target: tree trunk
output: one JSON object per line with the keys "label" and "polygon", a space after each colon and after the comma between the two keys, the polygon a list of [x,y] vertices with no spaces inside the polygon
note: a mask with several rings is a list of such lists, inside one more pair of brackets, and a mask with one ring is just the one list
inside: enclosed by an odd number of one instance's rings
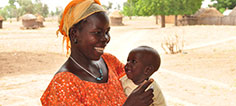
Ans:
{"label": "tree trunk", "polygon": [[19,20],[19,16],[15,17],[17,18],[17,23]]}
{"label": "tree trunk", "polygon": [[178,17],[179,16],[175,15],[175,26],[178,26]]}
{"label": "tree trunk", "polygon": [[156,24],[158,24],[158,16],[156,16]]}
{"label": "tree trunk", "polygon": [[161,15],[161,27],[164,28],[165,26],[165,15]]}
{"label": "tree trunk", "polygon": [[132,21],[132,16],[128,16],[130,21],[131,19]]}

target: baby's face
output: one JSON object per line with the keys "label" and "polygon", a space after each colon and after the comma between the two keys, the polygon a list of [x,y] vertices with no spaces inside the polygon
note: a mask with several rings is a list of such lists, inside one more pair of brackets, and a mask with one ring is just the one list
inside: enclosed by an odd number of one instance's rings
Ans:
{"label": "baby's face", "polygon": [[145,74],[144,73],[145,67],[146,67],[144,63],[143,63],[145,58],[143,54],[139,51],[134,50],[130,52],[128,58],[127,57],[127,62],[125,66],[125,70],[127,77],[133,81],[136,85],[138,85],[143,82],[146,78]]}

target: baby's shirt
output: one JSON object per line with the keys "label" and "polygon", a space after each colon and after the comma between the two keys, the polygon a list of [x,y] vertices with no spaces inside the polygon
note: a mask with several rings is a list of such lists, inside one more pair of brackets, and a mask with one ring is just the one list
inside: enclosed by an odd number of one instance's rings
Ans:
{"label": "baby's shirt", "polygon": [[[147,88],[148,90],[151,86],[152,87],[154,91],[153,94],[154,92],[153,102],[154,100],[153,104],[149,105],[152,106],[166,106],[166,103],[163,95],[161,91],[159,86],[158,85],[155,81],[155,79],[152,84]],[[125,74],[124,76],[120,78],[120,80],[122,84],[124,91],[127,97],[128,97],[137,86],[138,85],[136,85],[131,81],[133,80],[128,79],[128,78]]]}

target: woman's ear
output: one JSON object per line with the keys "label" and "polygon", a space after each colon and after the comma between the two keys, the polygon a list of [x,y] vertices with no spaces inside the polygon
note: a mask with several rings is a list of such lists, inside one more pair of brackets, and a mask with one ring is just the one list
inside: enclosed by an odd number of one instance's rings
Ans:
{"label": "woman's ear", "polygon": [[69,31],[69,34],[71,42],[72,43],[77,44],[78,43],[77,34],[78,32],[74,26],[73,25]]}
{"label": "woman's ear", "polygon": [[148,66],[147,65],[144,71],[144,74],[147,75],[151,75],[154,69],[155,68],[151,65]]}

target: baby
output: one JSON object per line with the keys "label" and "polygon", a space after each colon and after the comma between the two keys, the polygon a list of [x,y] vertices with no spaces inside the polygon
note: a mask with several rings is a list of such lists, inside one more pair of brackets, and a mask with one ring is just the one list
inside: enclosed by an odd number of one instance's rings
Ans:
{"label": "baby", "polygon": [[[146,80],[149,79],[150,76],[159,69],[161,61],[160,57],[157,51],[154,49],[150,47],[146,46],[140,46],[130,51],[128,56],[127,63],[125,66],[125,69],[126,75],[120,78],[123,87],[125,92],[126,96],[130,95],[130,94],[135,88]],[[150,105],[152,106],[166,106],[165,100],[163,95],[157,83],[155,81],[146,89],[153,89],[154,91],[153,104]]]}

